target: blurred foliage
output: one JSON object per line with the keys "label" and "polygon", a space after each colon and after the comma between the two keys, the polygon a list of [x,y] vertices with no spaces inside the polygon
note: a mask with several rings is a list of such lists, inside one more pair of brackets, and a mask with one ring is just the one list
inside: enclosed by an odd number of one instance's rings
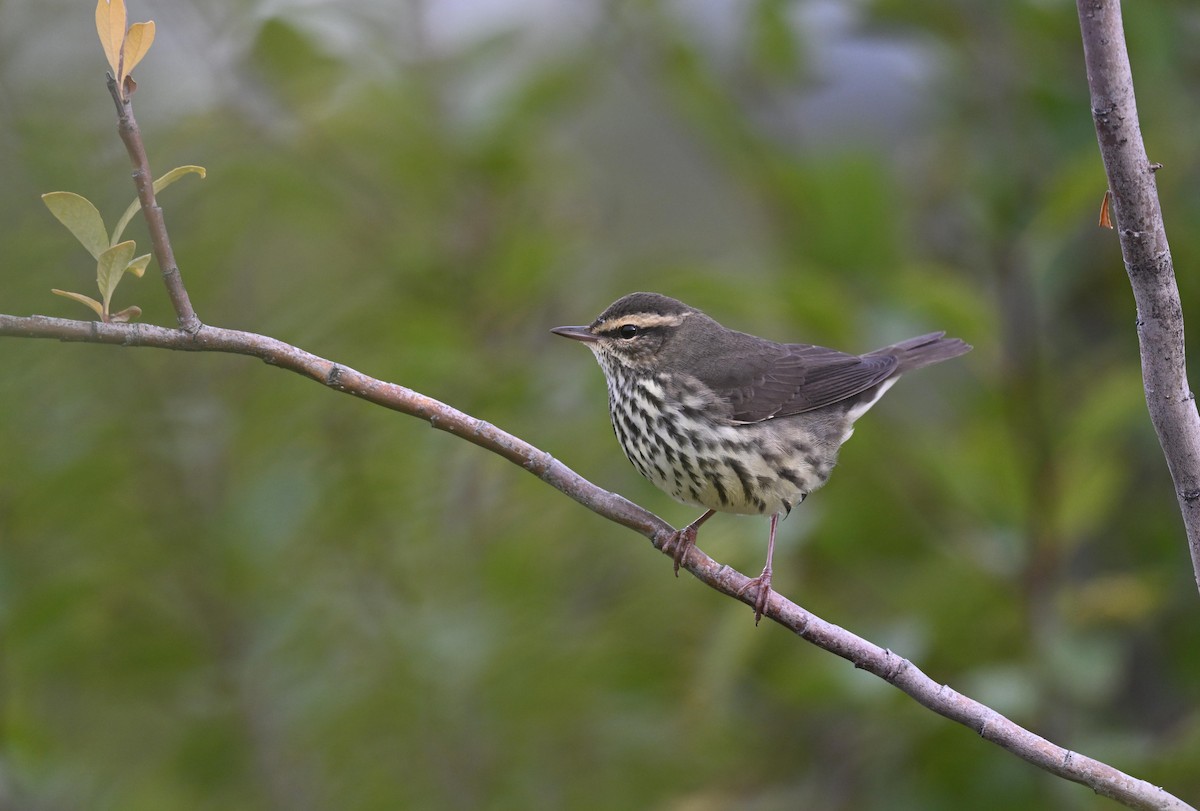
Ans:
{"label": "blurred foliage", "polygon": [[[1092,130],[1074,7],[1040,2],[509,2],[135,2],[130,15],[157,20],[157,45],[138,70],[136,105],[154,168],[202,163],[210,179],[174,189],[164,203],[178,261],[202,320],[262,332],[434,396],[516,433],[680,525],[695,516],[639,479],[610,437],[601,375],[588,354],[547,334],[548,326],[583,322],[633,288],[671,293],[746,331],[862,351],[933,328],[967,338],[975,353],[900,384],[860,425],[832,481],[783,524],[776,585],[811,610],[910,657],[929,673],[1056,741],[1193,800],[1200,796],[1200,622],[1181,521],[1141,395],[1132,301],[1114,235],[1095,227],[1105,183]],[[0,371],[0,807],[16,809],[732,808],[917,809],[1095,808],[1108,802],[1037,771],[880,683],[681,577],[637,537],[598,518],[506,463],[437,431],[240,358],[5,340]],[[86,287],[92,270],[37,196],[69,187],[113,212],[132,194],[89,12],[59,0],[0,7],[0,238],[6,263],[0,312],[80,316],[48,288]],[[1196,122],[1200,11],[1178,0],[1131,9],[1127,21],[1144,128],[1179,269],[1200,256]],[[749,572],[761,562],[767,520],[718,517],[700,535],[704,550]],[[153,270],[119,290],[114,306],[140,305],[149,323],[174,323]],[[1200,319],[1198,280],[1180,273],[1187,314]]]}

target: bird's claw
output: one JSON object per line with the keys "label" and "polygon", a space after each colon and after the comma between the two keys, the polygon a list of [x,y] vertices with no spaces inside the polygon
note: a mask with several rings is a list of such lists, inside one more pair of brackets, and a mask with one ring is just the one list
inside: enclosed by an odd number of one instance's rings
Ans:
{"label": "bird's claw", "polygon": [[662,546],[663,551],[671,554],[675,576],[678,577],[680,567],[689,552],[695,545],[697,529],[694,525],[689,525],[681,529],[675,530]]}
{"label": "bird's claw", "polygon": [[767,608],[772,591],[771,586],[771,568],[766,568],[759,576],[749,581],[739,589],[737,593],[739,597],[752,589],[758,589],[753,605],[755,612],[755,624],[757,625]]}

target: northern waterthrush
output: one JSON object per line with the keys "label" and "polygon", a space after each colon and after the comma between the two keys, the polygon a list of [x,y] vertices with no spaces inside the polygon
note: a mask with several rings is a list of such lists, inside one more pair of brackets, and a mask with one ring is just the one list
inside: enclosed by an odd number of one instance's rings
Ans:
{"label": "northern waterthrush", "polygon": [[643,292],[626,295],[607,308],[590,326],[559,326],[551,332],[583,342],[596,357],[606,377],[612,426],[624,453],[643,476],[681,502],[705,508],[706,512],[671,538],[662,548],[672,554],[676,574],[695,542],[698,527],[716,512],[771,515],[766,566],[743,590],[756,588],[755,621],[764,613],[771,593],[772,559],[778,520],[828,479],[841,445],[851,436],[854,423],[906,372],[959,356],[972,348],[937,331],[858,356],[808,344],[780,344],[724,327],[699,310],[664,295]]}

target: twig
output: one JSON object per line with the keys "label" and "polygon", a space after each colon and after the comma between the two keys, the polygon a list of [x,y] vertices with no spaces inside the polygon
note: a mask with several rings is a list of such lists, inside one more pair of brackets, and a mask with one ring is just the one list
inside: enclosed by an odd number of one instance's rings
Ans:
{"label": "twig", "polygon": [[195,333],[202,325],[192,306],[173,253],[162,210],[157,204],[153,186],[154,180],[137,123],[132,111],[131,92],[121,95],[115,78],[110,72],[107,76],[107,86],[116,106],[118,117],[118,131],[133,166],[132,176],[150,235],[155,259],[159,266],[180,327],[188,333]]}
{"label": "twig", "polygon": [[[598,514],[648,537],[659,550],[674,531],[666,522],[637,505],[586,480],[551,455],[493,425],[405,387],[379,380],[281,341],[252,333],[203,325],[194,333],[143,324],[108,324],[52,318],[0,315],[0,335],[193,351],[225,352],[255,357],[361,399],[428,421],[431,425],[499,455],[526,470]],[[889,682],[927,708],[976,731],[982,737],[1052,774],[1084,785],[1131,808],[1183,811],[1192,807],[1159,788],[1101,762],[1066,750],[1035,734],[979,702],[933,681],[911,662],[809,612],[774,592],[764,615],[805,640]],[[685,568],[712,589],[750,605],[754,594],[741,592],[751,579],[693,548],[684,562]]]}
{"label": "twig", "polygon": [[1183,313],[1156,188],[1155,173],[1160,166],[1149,161],[1140,130],[1130,64],[1123,29],[1119,0],[1077,0],[1092,109],[1100,150],[1112,195],[1112,210],[1137,309],[1137,327],[1148,410],[1172,477],[1185,526],[1196,583],[1200,588],[1200,417],[1186,376]]}

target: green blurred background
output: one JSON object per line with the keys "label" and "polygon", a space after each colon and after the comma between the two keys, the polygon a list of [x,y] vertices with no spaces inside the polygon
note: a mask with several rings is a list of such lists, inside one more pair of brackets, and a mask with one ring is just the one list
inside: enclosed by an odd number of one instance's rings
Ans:
{"label": "green blurred background", "polygon": [[[140,69],[135,103],[156,174],[189,162],[209,169],[162,194],[179,264],[204,322],[262,332],[435,397],[517,434],[680,526],[696,515],[639,479],[610,435],[601,373],[586,350],[547,334],[556,324],[588,322],[618,295],[644,288],[681,297],[737,329],[861,351],[936,328],[974,343],[971,355],[904,380],[860,425],[830,483],[783,523],[775,585],[804,606],[912,659],[929,673],[1066,747],[1097,757],[1196,802],[1200,789],[1200,608],[1171,485],[1144,408],[1130,295],[1114,233],[1095,226],[1105,182],[1092,128],[1075,8],[1070,3],[588,0],[230,0],[134,2],[130,20],[156,19],[159,39]],[[509,464],[426,426],[244,358],[5,339],[0,345],[0,801],[2,809],[977,809],[1117,807],[1027,765],[886,686],[682,576],[641,538],[599,518]],[[93,263],[37,198],[60,188],[90,196],[111,224],[133,195],[87,0],[0,1],[0,312],[90,317],[49,287],[91,292]],[[1186,312],[1200,329],[1198,152],[1200,12],[1193,2],[1134,3],[1126,19],[1149,155],[1166,166],[1158,177]],[[703,550],[752,574],[762,564],[767,520],[718,516],[700,535]],[[114,306],[141,305],[148,323],[175,324],[154,266],[119,289]],[[140,221],[128,233],[149,250]]]}

